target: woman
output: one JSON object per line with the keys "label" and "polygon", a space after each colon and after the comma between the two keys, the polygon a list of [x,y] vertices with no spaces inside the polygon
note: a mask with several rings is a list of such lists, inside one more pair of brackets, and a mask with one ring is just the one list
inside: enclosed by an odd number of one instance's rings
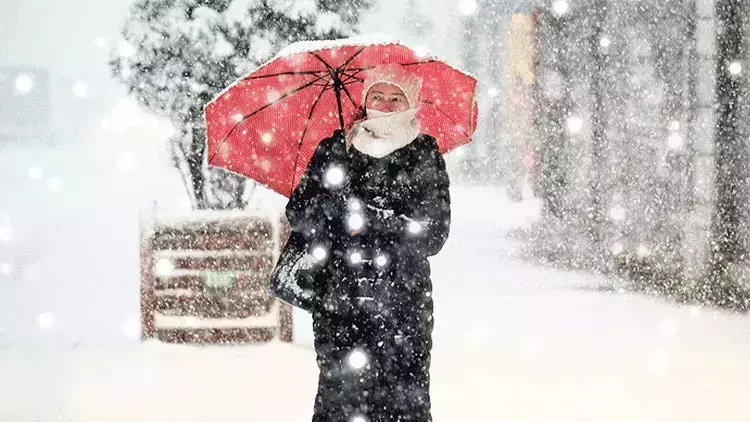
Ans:
{"label": "woman", "polygon": [[365,108],[362,118],[345,134],[340,131],[320,142],[298,186],[291,196],[285,212],[292,227],[292,241],[300,242],[315,259],[312,279],[305,285],[291,288],[298,295],[289,301],[312,312],[317,360],[320,371],[319,386],[315,404],[314,422],[430,421],[429,372],[433,322],[429,257],[438,253],[448,237],[450,220],[449,180],[435,138],[420,132],[416,114],[421,80],[395,66],[381,66],[367,73],[363,92]]}

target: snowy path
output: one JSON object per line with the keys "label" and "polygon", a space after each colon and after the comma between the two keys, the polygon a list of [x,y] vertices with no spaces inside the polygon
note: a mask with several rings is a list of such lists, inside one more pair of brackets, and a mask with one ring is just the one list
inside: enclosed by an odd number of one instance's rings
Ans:
{"label": "snowy path", "polygon": [[[453,232],[445,249],[434,263],[436,318],[432,393],[435,422],[472,421],[749,421],[750,413],[743,405],[750,396],[750,318],[675,305],[638,295],[601,293],[598,288],[613,283],[605,279],[540,267],[514,258],[514,243],[503,236],[504,232],[525,222],[530,204],[515,205],[487,199],[492,190],[456,191]],[[234,421],[292,422],[309,420],[317,375],[311,348],[278,344],[250,347],[190,347],[149,343],[109,349],[84,346],[77,349],[49,349],[15,346],[0,350],[0,421]]]}

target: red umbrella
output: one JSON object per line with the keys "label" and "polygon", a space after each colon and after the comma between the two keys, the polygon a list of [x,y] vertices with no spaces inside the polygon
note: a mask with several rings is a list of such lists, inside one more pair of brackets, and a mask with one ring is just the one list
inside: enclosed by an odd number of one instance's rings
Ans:
{"label": "red umbrella", "polygon": [[349,40],[303,42],[292,44],[269,62],[236,82],[205,107],[208,163],[246,176],[288,197],[299,181],[319,141],[329,136],[337,129],[347,127],[353,122],[361,105],[363,85],[363,72],[381,64],[398,64],[423,79],[417,115],[422,131],[436,137],[440,150],[444,153],[469,142],[477,123],[477,106],[474,96],[476,84],[475,78],[435,58],[423,56],[397,42],[381,43],[366,43]]}

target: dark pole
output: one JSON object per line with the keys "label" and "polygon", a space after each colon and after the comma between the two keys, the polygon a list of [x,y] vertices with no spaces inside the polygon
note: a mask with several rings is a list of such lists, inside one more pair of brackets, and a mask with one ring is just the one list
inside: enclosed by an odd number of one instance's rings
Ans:
{"label": "dark pole", "polygon": [[709,264],[709,281],[711,288],[708,299],[730,307],[743,306],[736,298],[736,282],[731,275],[733,267],[746,261],[746,208],[748,189],[746,166],[750,165],[750,161],[743,122],[747,117],[745,101],[747,101],[747,64],[744,48],[745,41],[744,33],[747,20],[745,0],[716,0],[715,6],[716,24],[716,98],[718,107],[715,134],[716,205],[712,223],[712,253]]}
{"label": "dark pole", "polygon": [[[697,88],[698,78],[698,56],[696,34],[696,23],[698,18],[696,4],[696,0],[689,0],[687,11],[686,36],[688,40],[687,57],[688,78],[687,85],[687,109],[686,144],[688,152],[685,182],[689,188],[694,186],[695,177],[696,137],[696,126],[698,119],[698,110],[699,104]],[[691,209],[695,206],[695,200],[694,196],[687,191],[681,204],[684,208]]]}
{"label": "dark pole", "polygon": [[604,33],[603,28],[607,13],[608,2],[604,0],[596,0],[593,6],[593,30],[589,40],[589,48],[593,58],[592,81],[592,94],[594,102],[591,116],[592,134],[592,143],[591,150],[592,160],[589,178],[590,220],[588,226],[590,239],[595,248],[601,245],[603,217],[602,204],[605,161],[605,125],[604,102],[605,78],[604,73],[606,57],[600,44]]}
{"label": "dark pole", "polygon": [[341,97],[341,91],[343,88],[343,84],[338,74],[338,69],[335,69],[332,71],[333,85],[337,101],[340,129],[344,131],[344,124],[343,111]]}

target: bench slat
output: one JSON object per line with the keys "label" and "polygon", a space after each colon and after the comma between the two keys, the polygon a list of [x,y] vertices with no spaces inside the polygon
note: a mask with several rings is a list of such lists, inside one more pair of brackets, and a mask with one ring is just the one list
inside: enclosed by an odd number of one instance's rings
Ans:
{"label": "bench slat", "polygon": [[262,316],[270,312],[273,306],[274,299],[269,296],[246,297],[231,295],[216,295],[199,294],[191,296],[176,296],[160,295],[156,297],[155,312],[177,316],[204,318],[242,318]]}
{"label": "bench slat", "polygon": [[[192,274],[179,275],[175,275],[167,277],[158,277],[154,288],[158,291],[172,289],[188,289],[198,291],[203,291],[205,284],[205,277],[208,272],[196,271],[192,271]],[[267,288],[270,273],[261,273],[253,271],[236,275],[232,291],[247,290],[258,290]]]}

